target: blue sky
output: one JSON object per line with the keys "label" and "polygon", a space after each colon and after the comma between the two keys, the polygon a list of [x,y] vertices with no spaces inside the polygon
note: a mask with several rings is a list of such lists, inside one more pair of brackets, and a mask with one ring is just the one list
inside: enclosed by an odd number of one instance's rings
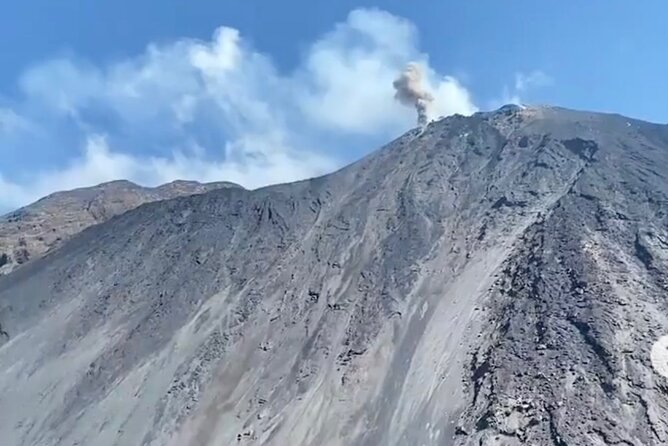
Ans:
{"label": "blue sky", "polygon": [[0,27],[0,211],[19,206],[51,192],[125,177],[149,186],[178,178],[237,181],[250,188],[325,173],[361,156],[414,125],[414,112],[393,101],[392,81],[407,62],[417,60],[427,67],[429,87],[436,96],[434,116],[493,108],[505,102],[549,103],[575,108],[611,111],[658,122],[668,122],[668,59],[666,55],[668,3],[661,1],[451,1],[386,1],[369,4],[345,0],[330,1],[168,0],[76,0],[27,0],[3,4]]}

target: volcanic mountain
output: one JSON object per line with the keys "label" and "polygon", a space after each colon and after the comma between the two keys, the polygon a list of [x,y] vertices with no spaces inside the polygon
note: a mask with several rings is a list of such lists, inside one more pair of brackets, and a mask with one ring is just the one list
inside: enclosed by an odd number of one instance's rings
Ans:
{"label": "volcanic mountain", "polygon": [[0,436],[4,445],[386,445],[668,445],[668,382],[651,349],[668,328],[668,127],[619,116],[547,107],[506,107],[497,111],[450,117],[411,131],[363,159],[335,173],[315,179],[253,190],[232,187],[143,205],[82,231],[44,256],[0,278]]}

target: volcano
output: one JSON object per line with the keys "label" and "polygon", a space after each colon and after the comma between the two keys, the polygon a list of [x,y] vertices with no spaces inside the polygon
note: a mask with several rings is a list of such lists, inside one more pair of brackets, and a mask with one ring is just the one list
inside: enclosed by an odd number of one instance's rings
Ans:
{"label": "volcano", "polygon": [[505,107],[496,111],[449,117],[409,132],[363,159],[328,176],[255,190],[230,187],[145,204],[94,225],[0,279],[0,437],[6,445],[274,445],[278,446],[465,445],[668,445],[668,381],[651,356],[655,345],[668,331],[668,127],[614,115],[546,107]]}

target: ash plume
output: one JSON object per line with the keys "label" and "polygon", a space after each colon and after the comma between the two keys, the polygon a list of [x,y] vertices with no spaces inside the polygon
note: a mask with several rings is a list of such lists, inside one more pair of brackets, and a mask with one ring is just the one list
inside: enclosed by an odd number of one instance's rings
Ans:
{"label": "ash plume", "polygon": [[424,70],[423,66],[415,62],[411,62],[406,67],[399,77],[393,83],[395,90],[395,99],[405,105],[415,107],[418,115],[417,123],[420,127],[424,127],[428,122],[428,110],[434,98],[424,83]]}

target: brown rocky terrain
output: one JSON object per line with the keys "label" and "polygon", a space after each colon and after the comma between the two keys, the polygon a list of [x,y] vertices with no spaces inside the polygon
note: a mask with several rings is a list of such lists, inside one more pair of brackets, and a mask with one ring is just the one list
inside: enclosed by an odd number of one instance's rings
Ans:
{"label": "brown rocky terrain", "polygon": [[153,188],[143,187],[128,181],[122,180],[74,190],[54,193],[32,204],[0,217],[0,274],[6,274],[60,246],[64,242],[87,227],[104,222],[110,218],[135,208],[145,203],[201,193],[224,187],[240,187],[232,183],[222,182],[204,184],[192,181],[177,181]]}

